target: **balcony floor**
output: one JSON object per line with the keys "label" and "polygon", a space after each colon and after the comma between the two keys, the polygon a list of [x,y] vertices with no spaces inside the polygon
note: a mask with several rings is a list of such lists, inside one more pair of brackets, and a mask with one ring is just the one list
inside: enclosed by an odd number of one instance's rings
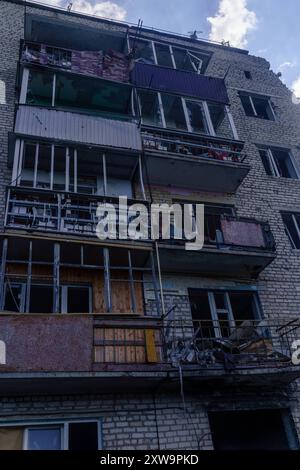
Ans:
{"label": "balcony floor", "polygon": [[275,252],[260,250],[253,248],[236,249],[229,247],[220,248],[206,246],[200,251],[188,251],[182,246],[168,244],[164,245],[160,244],[160,262],[162,273],[186,273],[229,277],[246,278],[257,277],[261,271],[267,267],[276,257]]}

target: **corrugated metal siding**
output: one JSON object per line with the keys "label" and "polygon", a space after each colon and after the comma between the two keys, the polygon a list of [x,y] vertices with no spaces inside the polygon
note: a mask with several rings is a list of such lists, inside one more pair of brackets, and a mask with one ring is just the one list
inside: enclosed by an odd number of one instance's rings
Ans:
{"label": "corrugated metal siding", "polygon": [[19,107],[16,118],[15,132],[24,135],[91,144],[120,148],[129,149],[141,151],[141,137],[136,123],[107,119],[96,116],[91,116],[82,114],[24,105]]}
{"label": "corrugated metal siding", "polygon": [[223,79],[210,77],[205,76],[190,72],[186,72],[148,64],[136,63],[131,75],[131,79],[134,85],[138,87],[148,88],[168,92],[172,92],[187,96],[208,100],[216,101],[225,104],[229,103],[226,87]]}

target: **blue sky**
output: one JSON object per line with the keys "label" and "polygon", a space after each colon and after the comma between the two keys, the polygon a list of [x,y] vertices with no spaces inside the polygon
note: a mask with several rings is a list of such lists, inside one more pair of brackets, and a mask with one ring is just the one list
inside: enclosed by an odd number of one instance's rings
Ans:
{"label": "blue sky", "polygon": [[[136,23],[140,17],[145,25],[176,32],[185,33],[196,29],[202,31],[201,37],[219,40],[229,40],[231,45],[247,48],[251,54],[262,56],[271,62],[272,69],[276,72],[280,71],[284,82],[290,87],[294,89],[297,96],[300,97],[300,29],[299,25],[300,13],[300,0],[156,0],[73,0],[73,10],[127,21]],[[40,2],[65,7],[71,0],[39,0]]]}

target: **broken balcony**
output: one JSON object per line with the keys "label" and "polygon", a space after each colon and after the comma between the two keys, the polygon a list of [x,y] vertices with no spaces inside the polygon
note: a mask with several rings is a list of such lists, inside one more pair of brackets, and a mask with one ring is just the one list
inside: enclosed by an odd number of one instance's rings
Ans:
{"label": "broken balcony", "polygon": [[25,65],[30,64],[38,66],[47,67],[80,74],[93,76],[121,82],[129,82],[129,74],[131,66],[131,62],[127,55],[115,49],[116,44],[111,43],[111,48],[107,48],[107,44],[103,44],[104,48],[97,50],[78,50],[59,47],[33,42],[25,41],[21,46],[21,63]]}
{"label": "broken balcony", "polygon": [[184,240],[176,240],[174,236],[175,230],[171,236],[171,243],[167,240],[160,244],[160,265],[163,273],[187,273],[228,277],[254,278],[275,259],[275,242],[269,224],[252,219],[238,217],[225,214],[216,214],[204,213],[204,245],[201,250],[191,251],[185,249]]}
{"label": "broken balcony", "polygon": [[239,142],[202,136],[195,137],[169,132],[148,131],[143,131],[142,138],[147,164],[148,176],[151,184],[163,185],[167,184],[172,187],[188,187],[195,190],[212,191],[226,193],[234,193],[249,172],[250,167],[245,161],[246,156],[243,152],[243,143]]}
{"label": "broken balcony", "polygon": [[[300,377],[300,367],[292,362],[292,344],[299,333],[299,320],[290,321],[282,320],[276,323],[264,322],[241,322],[239,326],[226,335],[227,326],[222,326],[223,337],[214,336],[214,324],[165,321],[151,317],[139,317],[127,315],[89,315],[85,314],[51,315],[15,315],[5,312],[0,315],[1,337],[10,352],[6,365],[0,366],[1,394],[23,391],[60,392],[68,393],[75,385],[82,394],[88,390],[111,392],[120,389],[136,392],[155,389],[158,385],[165,390],[178,390],[181,379],[186,390],[201,386],[203,390],[213,384],[217,387],[239,387],[280,389]],[[32,336],[36,339],[33,346],[31,340]]]}
{"label": "broken balcony", "polygon": [[127,249],[122,246],[109,247],[96,242],[89,243],[20,236],[7,235],[3,236],[0,287],[0,340],[4,341],[8,352],[6,365],[1,365],[1,393],[29,390],[71,390],[75,383],[82,392],[91,387],[109,391],[121,386],[129,390],[148,389],[164,382],[166,387],[178,387],[181,367],[184,379],[192,385],[199,381],[262,386],[284,385],[300,376],[299,366],[292,361],[293,343],[298,337],[300,325],[299,319],[247,320],[242,314],[225,320],[218,309],[219,320],[203,319],[173,320],[169,311],[163,316],[153,254],[151,246]]}
{"label": "broken balcony", "polygon": [[[38,232],[60,233],[66,235],[86,237],[96,237],[96,231],[97,225],[100,219],[97,213],[98,206],[102,204],[108,204],[114,207],[116,212],[116,216],[119,217],[119,198],[117,197],[92,195],[87,192],[92,190],[87,184],[84,188],[88,194],[67,193],[55,191],[46,191],[35,189],[12,187],[8,189],[7,207],[5,225],[6,229],[15,229],[33,233]],[[147,205],[147,201],[134,199],[127,199],[128,204],[139,204]],[[116,233],[119,234],[118,217],[116,223]],[[127,211],[124,215],[129,222]]]}

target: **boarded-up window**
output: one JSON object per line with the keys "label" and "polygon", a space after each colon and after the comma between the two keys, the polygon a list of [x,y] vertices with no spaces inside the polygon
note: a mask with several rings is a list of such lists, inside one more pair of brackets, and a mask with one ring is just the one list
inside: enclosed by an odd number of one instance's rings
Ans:
{"label": "boarded-up window", "polygon": [[14,427],[4,427],[0,428],[0,450],[22,450],[23,440],[23,430],[22,428]]}

